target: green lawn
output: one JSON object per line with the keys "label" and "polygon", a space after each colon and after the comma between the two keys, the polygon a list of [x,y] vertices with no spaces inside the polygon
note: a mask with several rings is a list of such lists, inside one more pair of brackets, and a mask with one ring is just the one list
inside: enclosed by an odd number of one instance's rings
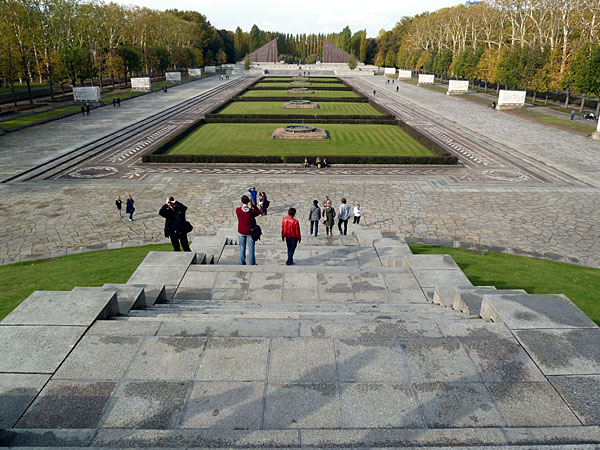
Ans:
{"label": "green lawn", "polygon": [[326,102],[320,103],[318,109],[296,109],[282,108],[283,103],[275,102],[232,102],[218,113],[221,114],[278,114],[287,115],[291,114],[314,115],[381,115],[381,113],[368,103],[348,103]]}
{"label": "green lawn", "polygon": [[[275,81],[273,82],[289,82],[296,81],[291,77],[266,77],[261,80],[261,82]],[[339,82],[340,80],[336,78],[330,77],[308,77],[308,81],[313,82]]]}
{"label": "green lawn", "polygon": [[6,130],[9,130],[44,120],[56,118],[71,113],[80,111],[80,106],[73,105],[71,106],[63,107],[48,111],[31,114],[2,122],[0,122],[0,126]]}
{"label": "green lawn", "polygon": [[391,125],[369,125],[321,124],[316,126],[324,128],[329,132],[330,141],[271,140],[272,132],[277,128],[285,126],[287,124],[246,124],[212,123],[203,125],[169,150],[169,154],[249,155],[288,156],[298,156],[314,154],[326,155],[331,157],[336,155],[405,156],[434,156],[432,152],[405,133],[400,127]]}
{"label": "green lawn", "polygon": [[568,119],[563,119],[548,115],[532,110],[529,107],[524,109],[518,109],[510,110],[510,113],[523,117],[550,124],[555,125],[560,128],[566,129],[585,134],[591,134],[596,130],[596,126],[591,126],[596,122],[589,121],[590,124],[580,121],[572,121]]}
{"label": "green lawn", "polygon": [[323,83],[325,82],[310,82],[310,84],[297,84],[282,82],[281,83],[277,82],[260,82],[252,86],[257,87],[282,88],[305,87],[345,87],[346,85],[341,82]]}
{"label": "green lawn", "polygon": [[461,249],[432,246],[417,244],[410,244],[411,251],[416,254],[450,254],[475,286],[494,286],[499,289],[524,289],[531,294],[564,294],[568,297],[595,322],[600,326],[600,269],[591,268],[546,260],[530,258],[491,252],[484,252]]}
{"label": "green lawn", "polygon": [[312,94],[298,93],[287,93],[287,89],[282,89],[280,90],[251,90],[247,91],[240,96],[245,97],[288,97],[292,96],[299,97],[311,97],[334,98],[355,98],[360,96],[352,91],[332,91],[322,90],[316,91]]}
{"label": "green lawn", "polygon": [[101,286],[106,283],[125,283],[149,251],[164,251],[173,250],[171,244],[161,244],[113,250],[109,250],[72,255],[57,258],[52,260],[42,260],[31,262],[26,262],[0,266],[0,283],[2,290],[0,297],[0,321],[35,290],[70,290],[76,286]]}

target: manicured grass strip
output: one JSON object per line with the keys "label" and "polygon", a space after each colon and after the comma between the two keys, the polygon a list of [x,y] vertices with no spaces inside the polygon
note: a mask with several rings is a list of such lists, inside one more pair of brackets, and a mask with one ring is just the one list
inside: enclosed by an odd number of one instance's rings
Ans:
{"label": "manicured grass strip", "polygon": [[168,151],[168,155],[234,155],[295,156],[318,154],[332,156],[339,155],[390,156],[434,156],[431,151],[404,132],[400,127],[391,125],[367,125],[323,124],[315,126],[327,129],[331,140],[323,141],[271,140],[272,132],[277,128],[282,127],[286,124],[246,124],[212,123],[203,125]]}
{"label": "manicured grass strip", "polygon": [[[313,94],[297,93],[298,96],[307,97],[316,96],[314,97],[342,98],[359,97],[359,95],[352,91],[337,91],[319,90]],[[289,97],[297,94],[287,93],[287,89],[283,89],[281,90],[253,90],[247,91],[240,96],[244,97]]]}
{"label": "manicured grass strip", "polygon": [[125,91],[121,92],[116,92],[108,94],[108,96],[102,98],[103,105],[107,105],[112,104],[112,98],[115,97],[120,97],[121,100],[124,100],[130,98],[136,97],[143,94],[143,92],[137,91]]}
{"label": "manicured grass strip", "polygon": [[345,84],[341,83],[342,82],[334,83],[312,82],[309,84],[302,84],[284,83],[286,82],[280,83],[276,83],[260,82],[252,86],[255,87],[284,88],[305,87],[309,88],[312,87],[345,87]]}
{"label": "manicured grass strip", "polygon": [[[301,80],[296,80],[292,77],[266,77],[259,81],[264,82],[282,82],[303,81]],[[330,77],[307,77],[309,82],[340,82],[340,80],[336,78]]]}
{"label": "manicured grass strip", "polygon": [[160,244],[63,256],[52,260],[41,260],[0,266],[0,285],[2,289],[0,296],[0,321],[32,293],[37,290],[69,290],[77,286],[101,286],[106,283],[125,283],[145,257],[149,251],[172,251],[172,246],[168,244]]}
{"label": "manicured grass strip", "polygon": [[596,127],[577,121],[572,121],[567,119],[563,119],[537,112],[530,109],[515,109],[510,111],[510,113],[518,116],[553,125],[559,128],[565,129],[585,134],[591,134],[596,131]]}
{"label": "manicured grass strip", "polygon": [[292,114],[315,115],[381,115],[381,113],[368,103],[347,103],[325,102],[319,104],[319,108],[314,109],[290,108],[282,108],[283,103],[271,102],[232,102],[218,113],[221,114],[277,114],[288,115]]}
{"label": "manicured grass strip", "polygon": [[486,252],[417,244],[410,244],[411,251],[416,254],[450,254],[474,286],[494,286],[499,289],[524,289],[531,294],[564,294],[568,297],[589,317],[600,326],[600,269],[596,269],[552,261],[491,252]]}
{"label": "manicured grass strip", "polygon": [[71,106],[63,107],[52,110],[39,113],[30,114],[26,116],[16,118],[2,122],[0,122],[0,126],[6,130],[10,130],[45,120],[56,118],[68,114],[80,111],[80,106],[73,105]]}

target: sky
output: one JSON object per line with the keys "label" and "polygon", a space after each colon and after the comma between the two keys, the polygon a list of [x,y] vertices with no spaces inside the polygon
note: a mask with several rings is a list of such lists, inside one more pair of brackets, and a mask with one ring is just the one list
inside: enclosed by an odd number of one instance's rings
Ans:
{"label": "sky", "polygon": [[410,16],[427,11],[434,11],[440,8],[462,4],[465,0],[407,0],[377,1],[373,4],[368,0],[214,0],[207,1],[188,0],[115,0],[121,4],[142,6],[160,10],[168,9],[195,10],[205,15],[212,25],[219,29],[235,30],[238,25],[246,32],[255,24],[262,30],[296,34],[303,34],[340,32],[347,24],[353,32],[366,28],[368,37],[376,37],[380,29],[390,30],[402,16]]}

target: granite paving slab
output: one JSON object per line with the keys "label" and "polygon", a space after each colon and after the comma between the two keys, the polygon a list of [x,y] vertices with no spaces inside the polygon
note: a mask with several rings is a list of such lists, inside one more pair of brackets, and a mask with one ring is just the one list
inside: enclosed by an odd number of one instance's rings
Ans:
{"label": "granite paving slab", "polygon": [[480,339],[502,339],[500,338],[512,339],[513,335],[504,323],[493,323],[476,320],[469,320],[467,321],[440,321],[438,324],[440,330],[444,337],[450,337],[473,338]]}
{"label": "granite paving slab", "polygon": [[546,376],[553,375],[595,375],[600,374],[600,329],[596,328],[589,329],[571,329],[519,330],[514,333],[527,352]]}
{"label": "granite paving slab", "polygon": [[432,287],[437,287],[442,288],[449,287],[470,286],[471,283],[460,269],[456,270],[449,269],[448,270],[412,269],[413,272],[421,288]]}
{"label": "granite paving slab", "polygon": [[127,284],[137,285],[140,284],[164,284],[167,291],[167,299],[172,297],[174,291],[181,281],[187,270],[187,266],[168,266],[164,267],[148,265],[149,266],[139,266],[129,279]]}
{"label": "granite paving slab", "polygon": [[217,276],[217,273],[204,271],[202,270],[204,266],[202,265],[195,266],[191,266],[184,276],[179,284],[179,288],[190,288],[210,290],[214,287]]}
{"label": "granite paving slab", "polygon": [[284,273],[283,292],[283,301],[294,301],[319,302],[319,289],[316,273]]}
{"label": "granite paving slab", "polygon": [[186,399],[192,386],[192,382],[146,381],[130,381],[119,386],[107,416],[101,425],[105,428],[121,428],[156,429],[161,430],[175,428],[179,422]]}
{"label": "granite paving slab", "polygon": [[536,381],[541,382],[547,380],[518,342],[514,340],[504,339],[462,339],[463,344],[467,350],[469,355],[476,365],[485,382],[515,382]]}
{"label": "granite paving slab", "polygon": [[343,382],[352,382],[375,383],[380,382],[405,383],[409,381],[408,374],[402,360],[394,339],[339,339],[335,341],[339,379]]}
{"label": "granite paving slab", "polygon": [[266,377],[266,372],[269,349],[269,339],[219,338],[214,338],[209,340],[196,374],[196,380],[215,381],[264,381]]}
{"label": "granite paving slab", "polygon": [[164,321],[157,334],[158,336],[205,337],[217,336],[226,337],[261,337],[265,336],[274,337],[298,337],[300,334],[300,321],[294,320],[254,319],[235,319],[231,320],[227,319],[213,320],[204,321],[194,320]]}
{"label": "granite paving slab", "polygon": [[2,325],[70,325],[89,326],[97,319],[103,319],[118,314],[118,307],[117,298],[114,292],[104,291],[100,288],[89,291],[78,292],[74,291],[69,292],[61,291],[35,291],[2,321]]}
{"label": "granite paving slab", "polygon": [[292,384],[279,384],[270,382],[267,387],[264,417],[264,429],[306,428],[340,428],[342,424],[339,394],[336,384],[324,383]]}
{"label": "granite paving slab", "polygon": [[142,344],[130,366],[125,376],[129,379],[156,380],[182,380],[193,379],[198,363],[204,350],[206,339],[190,337],[148,337]]}
{"label": "granite paving slab", "polygon": [[134,356],[138,348],[142,338],[130,336],[114,336],[86,335],[81,340],[60,367],[52,379],[75,379],[118,380],[122,377]]}
{"label": "granite paving slab", "polygon": [[74,449],[80,447],[87,447],[92,441],[97,432],[96,429],[12,429],[10,430],[0,430],[0,446],[4,446],[14,448],[26,447],[32,450],[37,446],[41,449],[51,447],[66,447]]}
{"label": "granite paving slab", "polygon": [[9,428],[13,427],[48,381],[51,376],[46,374],[28,374],[6,373],[0,373],[0,406],[0,428]]}
{"label": "granite paving slab", "polygon": [[386,288],[386,284],[382,275],[377,273],[367,272],[364,271],[358,274],[350,274],[350,281],[355,294],[355,298],[360,301],[378,301],[382,302],[389,301],[388,293]]}
{"label": "granite paving slab", "polygon": [[338,301],[342,302],[347,301],[352,301],[354,298],[353,289],[350,281],[350,277],[348,274],[340,273],[319,273],[318,278],[319,294],[321,301]]}
{"label": "granite paving slab", "polygon": [[460,268],[458,266],[451,256],[447,255],[406,255],[403,259],[403,267],[409,267],[414,270],[424,269],[433,270],[447,270],[451,269],[455,270]]}
{"label": "granite paving slab", "polygon": [[453,300],[453,309],[472,315],[480,316],[483,298],[484,295],[518,294],[526,294],[525,290],[497,290],[493,287],[466,287],[462,288],[459,288],[456,293]]}
{"label": "granite paving slab", "polygon": [[272,340],[269,373],[269,383],[280,382],[337,382],[337,377],[334,350],[334,342],[330,339],[298,338],[276,338]]}
{"label": "granite paving slab", "polygon": [[424,426],[419,408],[410,384],[379,384],[373,383],[353,384],[342,384],[342,404],[344,427],[353,428],[419,428]]}
{"label": "granite paving slab", "polygon": [[101,415],[117,384],[116,382],[99,381],[95,382],[68,380],[51,380],[42,391],[35,401],[16,425],[20,428],[97,428]]}
{"label": "granite paving slab", "polygon": [[247,290],[248,288],[251,273],[239,271],[229,271],[227,272],[222,272],[218,273],[213,289],[226,289]]}
{"label": "granite paving slab", "polygon": [[196,258],[196,253],[192,252],[173,252],[150,251],[139,266],[159,266],[163,267],[168,266],[188,266],[194,263]]}
{"label": "granite paving slab", "polygon": [[429,428],[479,427],[504,427],[505,422],[494,403],[490,394],[483,383],[461,383],[435,383],[415,384],[414,387],[423,413],[424,419]]}
{"label": "granite paving slab", "polygon": [[302,322],[300,330],[301,336],[305,336],[319,338],[347,338],[351,339],[362,338],[426,338],[430,338],[443,337],[436,323],[425,324],[421,323],[404,323],[400,324],[390,323],[354,323],[330,322],[308,323]]}
{"label": "granite paving slab", "polygon": [[2,356],[0,360],[0,372],[31,373],[44,373],[53,374],[75,345],[86,330],[86,327],[66,326],[39,326],[0,326],[0,352]]}
{"label": "granite paving slab", "polygon": [[503,321],[510,329],[552,328],[556,329],[561,328],[597,328],[594,322],[590,319],[564,295],[516,294],[514,295],[484,295],[482,303],[481,314],[482,318],[498,322]]}
{"label": "granite paving slab", "polygon": [[95,322],[85,335],[105,335],[128,336],[155,336],[160,327],[161,322],[153,321],[137,322],[121,320],[100,320]]}
{"label": "granite paving slab", "polygon": [[[164,285],[156,284],[135,284],[129,283],[129,285],[136,287],[141,287],[144,289],[144,293],[147,307],[152,306],[157,303],[164,303],[167,299],[167,295],[166,290]],[[106,284],[103,286],[111,286],[110,284]]]}
{"label": "granite paving slab", "polygon": [[581,425],[579,421],[550,383],[545,382],[529,383],[490,383],[488,386],[500,410],[510,426],[515,427],[563,426]]}
{"label": "granite paving slab", "polygon": [[237,430],[260,430],[263,406],[264,382],[195,382],[182,422],[182,428],[209,428]]}
{"label": "granite paving slab", "polygon": [[552,376],[547,378],[584,425],[600,425],[600,375],[590,375],[588,376]]}
{"label": "granite paving slab", "polygon": [[400,340],[399,345],[411,378],[415,382],[475,382],[480,381],[478,372],[459,340],[450,338],[442,340],[428,339]]}

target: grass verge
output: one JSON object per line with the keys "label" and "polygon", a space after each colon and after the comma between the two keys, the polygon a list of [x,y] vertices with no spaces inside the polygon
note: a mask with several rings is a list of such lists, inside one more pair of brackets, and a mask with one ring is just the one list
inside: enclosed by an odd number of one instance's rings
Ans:
{"label": "grass verge", "polygon": [[326,154],[331,157],[337,155],[360,156],[436,156],[433,152],[412,138],[398,126],[388,125],[367,125],[325,124],[315,125],[328,131],[330,139],[326,141],[275,140],[270,138],[274,130],[286,124],[209,123],[201,126],[165,153],[171,155],[248,155],[275,156],[305,156],[313,154]]}
{"label": "grass verge", "polygon": [[313,115],[381,115],[381,113],[368,103],[347,103],[325,102],[319,104],[319,108],[314,109],[294,108],[282,108],[283,103],[271,102],[232,102],[217,113],[220,114],[266,114],[271,115],[275,114],[288,115],[292,114]]}
{"label": "grass verge", "polygon": [[70,290],[76,286],[101,286],[106,283],[125,283],[145,257],[149,251],[172,251],[171,244],[152,245],[94,252],[65,256],[54,259],[18,263],[0,266],[0,284],[2,288],[2,293],[0,299],[0,321],[32,293],[37,290]]}
{"label": "grass verge", "polygon": [[589,317],[600,326],[600,269],[585,267],[552,261],[498,253],[416,244],[409,244],[413,254],[450,254],[473,284],[477,286],[494,286],[499,289],[523,289],[532,294],[564,294],[568,297]]}

